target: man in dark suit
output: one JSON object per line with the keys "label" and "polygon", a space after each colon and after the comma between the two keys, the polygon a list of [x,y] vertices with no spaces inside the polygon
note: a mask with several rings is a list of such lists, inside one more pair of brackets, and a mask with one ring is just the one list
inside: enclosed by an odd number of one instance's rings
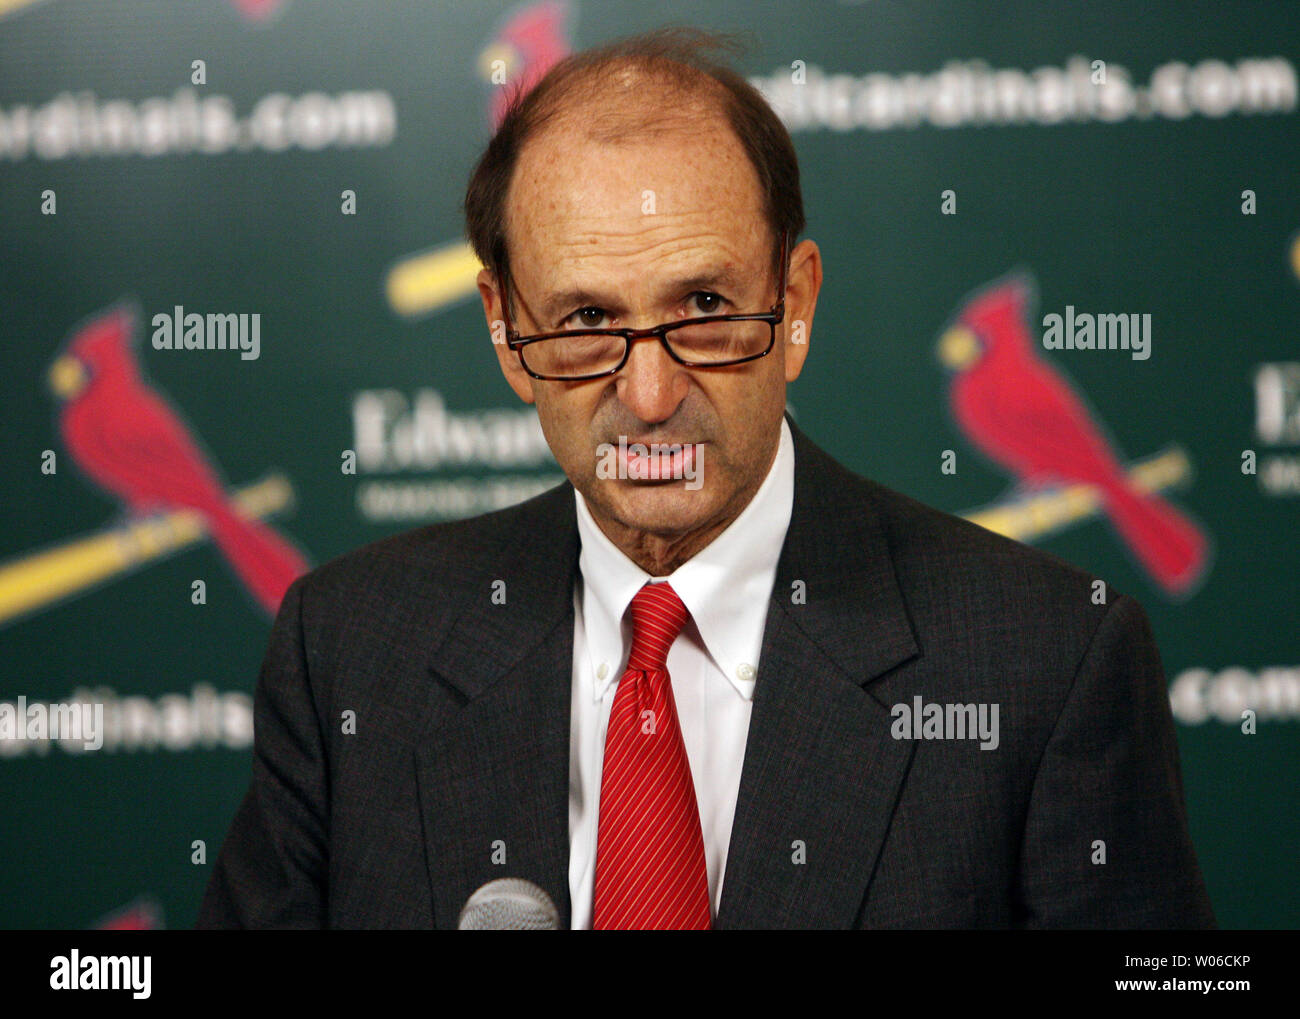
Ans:
{"label": "man in dark suit", "polygon": [[1174,733],[1159,656],[1142,607],[1080,570],[847,472],[785,417],[785,388],[803,367],[822,270],[817,245],[805,239],[793,146],[779,121],[741,78],[698,57],[701,40],[661,33],[571,58],[515,102],[475,172],[466,201],[470,236],[485,267],[478,284],[504,376],[520,398],[537,403],[543,432],[570,482],[509,510],[403,534],[344,556],[296,581],[284,600],[256,692],[253,782],[220,853],[201,911],[200,927],[452,928],[471,893],[496,877],[526,878],[555,900],[561,927],[829,928],[950,927],[1207,927],[1214,921],[1187,830]]}

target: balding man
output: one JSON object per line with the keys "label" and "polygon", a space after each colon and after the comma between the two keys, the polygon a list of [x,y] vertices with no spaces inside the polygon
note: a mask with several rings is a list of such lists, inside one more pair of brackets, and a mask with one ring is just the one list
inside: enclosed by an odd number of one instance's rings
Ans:
{"label": "balding man", "polygon": [[563,928],[1211,927],[1214,920],[1188,835],[1173,728],[1158,653],[1143,609],[1124,594],[1093,604],[1093,576],[847,472],[785,417],[786,392],[806,360],[823,269],[817,244],[806,238],[794,145],[777,116],[740,75],[703,57],[712,39],[670,30],[569,57],[513,103],[474,172],[465,201],[469,237],[484,267],[477,280],[501,371],[519,398],[533,405],[567,483],[509,510],[410,532],[351,553],[296,581],[282,605],[257,690],[253,783],[220,854],[202,909],[200,927],[453,928],[469,896],[496,877],[524,878],[550,896]]}

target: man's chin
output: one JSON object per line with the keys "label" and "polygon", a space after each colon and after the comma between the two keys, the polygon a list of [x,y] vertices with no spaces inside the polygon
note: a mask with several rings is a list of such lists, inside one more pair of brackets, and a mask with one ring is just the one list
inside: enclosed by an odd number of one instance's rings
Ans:
{"label": "man's chin", "polygon": [[616,480],[597,481],[603,488],[599,505],[622,526],[635,530],[667,535],[687,534],[705,526],[714,515],[712,501],[703,488],[687,488],[684,480],[664,482],[640,482]]}

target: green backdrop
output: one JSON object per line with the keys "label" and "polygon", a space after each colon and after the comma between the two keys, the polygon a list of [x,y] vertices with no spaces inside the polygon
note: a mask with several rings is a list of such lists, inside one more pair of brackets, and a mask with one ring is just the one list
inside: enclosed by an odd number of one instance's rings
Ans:
{"label": "green backdrop", "polygon": [[[494,63],[512,79],[568,52],[673,20],[756,34],[739,67],[766,91],[790,127],[800,156],[809,226],[827,265],[809,361],[789,400],[802,428],[849,467],[946,511],[1032,524],[1060,492],[1037,492],[1026,513],[1017,478],[979,454],[951,412],[938,342],[970,294],[1017,271],[1033,284],[1024,323],[1037,338],[1046,313],[1150,314],[1152,355],[1141,361],[1120,350],[1038,350],[1038,357],[1071,385],[1128,468],[1153,458],[1168,470],[1151,482],[1201,530],[1213,551],[1192,591],[1173,593],[1135,560],[1104,517],[1083,509],[1017,535],[1097,573],[1149,610],[1171,686],[1193,835],[1222,927],[1295,927],[1300,694],[1297,593],[1300,480],[1300,214],[1295,3],[1060,3],[906,2],[506,3],[0,0],[0,464],[0,702],[97,699],[109,707],[112,743],[91,754],[49,741],[0,741],[0,927],[188,926],[250,773],[251,697],[271,618],[216,546],[166,508],[145,526],[79,465],[49,373],[62,352],[123,307],[135,316],[130,354],[234,492],[251,487],[268,522],[314,564],[397,530],[480,511],[529,495],[559,479],[531,410],[516,402],[497,371],[462,243],[463,185],[492,125]],[[154,349],[151,319],[180,305],[190,312],[259,314],[260,352]],[[91,419],[112,440],[119,411]],[[359,454],[356,474],[340,469],[347,449]]]}

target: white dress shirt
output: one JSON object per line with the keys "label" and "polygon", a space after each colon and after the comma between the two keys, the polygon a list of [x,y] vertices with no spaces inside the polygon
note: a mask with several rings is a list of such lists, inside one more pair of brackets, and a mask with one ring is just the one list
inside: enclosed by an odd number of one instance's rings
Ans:
{"label": "white dress shirt", "polygon": [[597,526],[581,494],[575,491],[581,550],[575,593],[569,803],[570,862],[569,875],[573,929],[592,928],[599,800],[606,732],[613,699],[631,649],[632,626],[628,607],[641,586],[653,580],[668,580],[691,614],[668,654],[667,665],[700,813],[712,916],[717,916],[741,773],[763,633],[778,561],[791,516],[794,490],[794,450],[788,424],[783,418],[777,454],[765,480],[739,516],[708,545],[666,578],[652,578],[612,543]]}

